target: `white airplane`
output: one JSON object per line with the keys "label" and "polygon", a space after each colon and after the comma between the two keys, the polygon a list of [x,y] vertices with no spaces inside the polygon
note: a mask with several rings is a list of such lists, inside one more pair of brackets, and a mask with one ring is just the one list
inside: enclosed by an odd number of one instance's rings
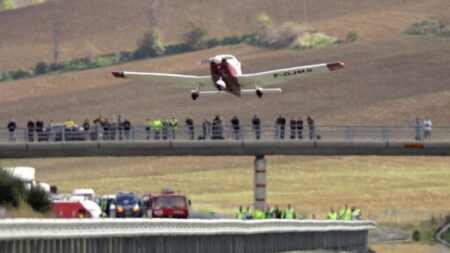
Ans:
{"label": "white airplane", "polygon": [[[339,62],[327,63],[305,66],[300,66],[248,74],[242,74],[240,61],[232,55],[223,54],[215,56],[209,59],[211,75],[203,76],[157,73],[135,72],[122,71],[111,73],[117,78],[126,78],[161,83],[175,84],[178,86],[186,86],[192,88],[191,93],[192,100],[196,100],[200,94],[211,94],[227,92],[240,97],[242,93],[254,93],[261,98],[264,92],[271,93],[283,91],[279,88],[262,88],[266,86],[281,83],[304,76],[305,75],[333,71],[343,68],[344,63],[340,61]],[[205,90],[205,88],[211,84],[211,80],[217,90]]]}

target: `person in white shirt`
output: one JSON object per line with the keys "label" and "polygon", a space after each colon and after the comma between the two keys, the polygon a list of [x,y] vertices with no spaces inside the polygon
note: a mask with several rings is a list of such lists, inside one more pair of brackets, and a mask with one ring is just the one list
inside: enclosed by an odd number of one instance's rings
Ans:
{"label": "person in white shirt", "polygon": [[427,116],[424,121],[423,123],[424,135],[424,139],[429,139],[431,136],[432,125],[432,121],[427,117],[429,116]]}

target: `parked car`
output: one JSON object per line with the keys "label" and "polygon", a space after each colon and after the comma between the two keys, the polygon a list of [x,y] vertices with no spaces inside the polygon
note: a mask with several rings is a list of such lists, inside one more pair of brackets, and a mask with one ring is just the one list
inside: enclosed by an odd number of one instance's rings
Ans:
{"label": "parked car", "polygon": [[139,199],[135,192],[118,192],[116,195],[115,206],[116,204],[116,211],[115,216],[118,217],[140,217],[142,216],[142,212],[139,206]]}

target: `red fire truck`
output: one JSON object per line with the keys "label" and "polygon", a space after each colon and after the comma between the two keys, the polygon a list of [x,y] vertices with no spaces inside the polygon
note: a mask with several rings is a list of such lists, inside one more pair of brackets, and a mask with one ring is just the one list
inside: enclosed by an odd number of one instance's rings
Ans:
{"label": "red fire truck", "polygon": [[187,199],[186,196],[179,194],[174,194],[173,191],[162,191],[161,195],[152,196],[148,201],[148,216],[151,218],[188,218],[189,212],[190,200]]}

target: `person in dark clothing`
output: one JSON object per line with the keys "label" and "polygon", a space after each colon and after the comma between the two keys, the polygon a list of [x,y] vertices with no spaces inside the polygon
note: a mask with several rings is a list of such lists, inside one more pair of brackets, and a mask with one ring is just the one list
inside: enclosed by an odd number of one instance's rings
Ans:
{"label": "person in dark clothing", "polygon": [[302,139],[303,137],[303,120],[300,116],[297,121],[297,135],[299,139]]}
{"label": "person in dark clothing", "polygon": [[109,140],[110,138],[110,133],[111,123],[110,123],[108,118],[104,118],[106,119],[104,120],[102,125],[104,134],[103,137],[104,140]]}
{"label": "person in dark clothing", "polygon": [[273,218],[280,219],[282,218],[282,212],[279,208],[277,204],[273,212]]}
{"label": "person in dark clothing", "polygon": [[210,139],[211,125],[211,123],[206,119],[205,119],[202,124],[203,136],[202,136],[203,138],[201,139],[206,139],[204,140]]}
{"label": "person in dark clothing", "polygon": [[290,139],[294,139],[296,138],[297,128],[298,127],[297,124],[297,119],[296,121],[294,117],[292,117],[290,121]]}
{"label": "person in dark clothing", "polygon": [[218,115],[217,114],[213,121],[212,128],[212,130],[213,134],[212,139],[224,139],[223,136],[223,122],[222,118]]}
{"label": "person in dark clothing", "polygon": [[167,139],[168,139],[169,130],[170,124],[168,120],[167,119],[163,119],[162,122],[162,136],[164,140]]}
{"label": "person in dark clothing", "polygon": [[277,133],[277,137],[280,139],[284,139],[285,134],[285,130],[286,120],[284,117],[280,116],[279,116],[276,121]]}
{"label": "person in dark clothing", "polygon": [[88,119],[85,119],[85,120],[82,126],[84,131],[88,132],[90,129],[90,124]]}
{"label": "person in dark clothing", "polygon": [[185,121],[188,131],[188,135],[190,139],[191,140],[195,140],[195,134],[194,123],[192,118],[187,118]]}
{"label": "person in dark clothing", "polygon": [[34,140],[35,124],[33,120],[31,119],[30,119],[27,124],[28,137],[28,141],[31,142],[35,141]]}
{"label": "person in dark clothing", "polygon": [[9,133],[9,138],[11,142],[17,141],[16,140],[16,138],[15,131],[17,127],[17,124],[15,123],[15,119],[11,119],[11,121],[9,122],[7,126]]}
{"label": "person in dark clothing", "polygon": [[85,119],[84,123],[83,123],[82,127],[85,133],[84,132],[85,138],[86,141],[89,137],[90,135],[89,131],[90,133],[90,124],[88,119]]}
{"label": "person in dark clothing", "polygon": [[316,139],[315,128],[314,120],[309,116],[308,115],[307,120],[309,131],[309,137],[311,140]]}
{"label": "person in dark clothing", "polygon": [[239,140],[240,138],[240,124],[239,120],[236,116],[232,116],[234,117],[230,120],[230,122],[232,125],[233,129],[233,133],[236,140]]}
{"label": "person in dark clothing", "polygon": [[110,122],[110,140],[114,140],[116,139],[117,125],[117,120],[116,122],[113,118]]}
{"label": "person in dark clothing", "polygon": [[36,121],[35,126],[38,141],[44,140],[43,139],[43,133],[44,127],[44,123],[42,119],[38,119],[40,120]]}
{"label": "person in dark clothing", "polygon": [[254,133],[255,133],[255,137],[256,139],[260,139],[261,135],[261,123],[260,118],[255,115],[254,116],[252,120],[252,124]]}
{"label": "person in dark clothing", "polygon": [[125,118],[123,122],[123,126],[124,136],[126,140],[129,140],[130,138],[131,122],[127,119]]}
{"label": "person in dark clothing", "polygon": [[119,140],[122,140],[123,132],[123,126],[124,120],[121,115],[118,115],[117,122],[117,127],[119,138]]}

